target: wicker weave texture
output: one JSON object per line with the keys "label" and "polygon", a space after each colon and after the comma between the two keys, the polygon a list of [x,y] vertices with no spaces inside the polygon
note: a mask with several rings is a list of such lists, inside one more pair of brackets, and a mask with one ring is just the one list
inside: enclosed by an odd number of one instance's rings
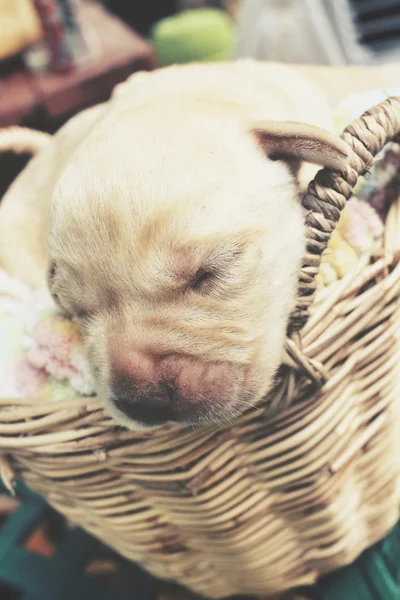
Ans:
{"label": "wicker weave texture", "polygon": [[[400,99],[393,97],[347,128],[344,137],[354,151],[345,174],[321,171],[303,202],[308,211],[308,250],[300,280],[299,299],[276,388],[262,406],[250,410],[228,430],[167,427],[142,437],[117,427],[94,399],[42,404],[31,400],[0,400],[0,466],[4,479],[10,482],[14,471],[56,508],[126,556],[137,561],[157,576],[177,581],[206,596],[217,598],[239,593],[268,595],[296,586],[313,583],[319,575],[350,563],[366,548],[384,536],[398,519],[400,461],[399,330],[400,266],[395,248],[400,247],[399,205],[392,208],[388,223],[387,250],[361,258],[356,270],[314,298],[314,280],[324,248],[357,179],[372,164],[373,156],[400,131]],[[277,416],[271,418],[271,408],[279,409]]]}

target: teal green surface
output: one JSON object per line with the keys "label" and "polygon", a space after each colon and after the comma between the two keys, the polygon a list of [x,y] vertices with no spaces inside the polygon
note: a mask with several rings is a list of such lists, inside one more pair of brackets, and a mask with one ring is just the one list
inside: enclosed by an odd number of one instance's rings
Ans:
{"label": "teal green surface", "polygon": [[326,577],[310,592],[310,596],[318,600],[400,600],[400,521],[393,530],[380,542],[368,550],[353,564]]}
{"label": "teal green surface", "polygon": [[165,66],[182,63],[207,61],[208,62],[230,60],[234,36],[234,25],[231,19],[224,11],[209,8],[181,12],[158,22],[153,28],[151,34],[151,39],[156,56],[160,65]]}
{"label": "teal green surface", "polygon": [[[17,484],[16,493],[21,502],[19,507],[0,529],[0,583],[20,593],[22,600],[154,600],[153,580],[134,564],[127,562],[122,568],[117,579],[111,582],[101,581],[85,574],[84,568],[99,549],[103,548],[100,542],[79,528],[73,529],[52,557],[48,558],[37,555],[24,548],[23,544],[29,535],[41,522],[46,511],[50,510],[46,503],[20,483]],[[4,489],[0,484],[0,492],[5,493]]]}

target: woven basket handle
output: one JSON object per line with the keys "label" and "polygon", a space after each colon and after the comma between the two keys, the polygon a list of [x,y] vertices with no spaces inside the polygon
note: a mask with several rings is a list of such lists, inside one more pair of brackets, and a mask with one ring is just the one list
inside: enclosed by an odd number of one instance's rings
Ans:
{"label": "woven basket handle", "polygon": [[306,211],[307,239],[306,254],[300,276],[298,298],[296,308],[291,317],[290,333],[299,331],[307,321],[316,288],[315,277],[319,270],[322,254],[326,248],[347,201],[352,195],[354,187],[359,177],[365,173],[372,164],[375,156],[388,143],[400,135],[400,97],[391,97],[365,113],[346,128],[341,136],[352,149],[345,173],[333,172],[327,169],[322,169],[310,184],[302,202]]}

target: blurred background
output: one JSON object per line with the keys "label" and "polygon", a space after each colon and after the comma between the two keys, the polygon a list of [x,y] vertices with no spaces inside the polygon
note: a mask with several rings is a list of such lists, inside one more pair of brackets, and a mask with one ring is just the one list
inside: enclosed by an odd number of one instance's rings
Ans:
{"label": "blurred background", "polygon": [[[400,0],[148,0],[141,2],[133,0],[0,0],[0,126],[25,125],[53,133],[73,115],[84,108],[107,99],[115,85],[136,71],[169,64],[203,60],[227,60],[238,57],[249,57],[286,62],[318,64],[377,64],[400,60]],[[5,167],[0,174],[0,198],[20,167],[23,159],[5,156],[1,161]]]}
{"label": "blurred background", "polygon": [[198,60],[224,60],[244,56],[267,60],[316,64],[375,64],[400,60],[400,0],[148,0],[142,2],[128,0],[0,0],[0,126],[21,124],[52,132],[79,110],[108,98],[114,85],[135,71],[168,64]]}
{"label": "blurred background", "polygon": [[[109,97],[114,86],[138,70],[151,70],[158,66],[195,61],[213,61],[244,57],[295,63],[338,65],[349,64],[380,64],[400,60],[400,0],[148,0],[142,2],[132,0],[0,0],[0,126],[24,125],[52,133],[76,113]],[[0,199],[27,157],[2,156],[2,168],[0,172]]]}

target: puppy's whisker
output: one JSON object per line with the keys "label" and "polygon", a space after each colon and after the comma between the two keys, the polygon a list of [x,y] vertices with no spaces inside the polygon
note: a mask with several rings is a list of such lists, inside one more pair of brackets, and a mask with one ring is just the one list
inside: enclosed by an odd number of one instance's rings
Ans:
{"label": "puppy's whisker", "polygon": [[240,404],[246,406],[250,408],[255,409],[259,408],[256,404],[246,401],[241,401]]}

